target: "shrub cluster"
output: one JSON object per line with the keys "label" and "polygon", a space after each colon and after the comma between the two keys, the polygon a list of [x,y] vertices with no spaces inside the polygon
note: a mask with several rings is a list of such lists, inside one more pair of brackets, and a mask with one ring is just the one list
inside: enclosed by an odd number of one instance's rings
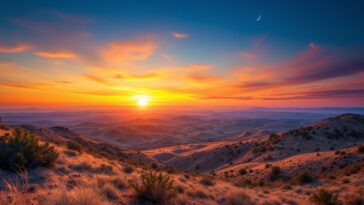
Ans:
{"label": "shrub cluster", "polygon": [[274,181],[278,180],[281,176],[282,172],[281,174],[281,170],[280,167],[276,166],[272,166],[274,167],[271,167],[271,171],[269,175],[269,179],[270,181]]}
{"label": "shrub cluster", "polygon": [[0,137],[0,168],[8,170],[16,170],[20,169],[33,168],[39,166],[48,166],[52,164],[58,157],[59,153],[52,146],[47,143],[42,144],[36,136],[20,128],[16,128],[13,133],[13,135],[7,134]]}
{"label": "shrub cluster", "polygon": [[299,172],[295,177],[295,182],[302,185],[302,184],[309,183],[313,182],[314,181],[314,177],[312,176],[308,170],[303,170]]}
{"label": "shrub cluster", "polygon": [[323,189],[322,189],[315,193],[310,198],[312,202],[318,205],[340,205],[341,203],[338,198],[338,194],[334,193],[334,192]]}
{"label": "shrub cluster", "polygon": [[139,201],[144,201],[148,202],[152,204],[168,204],[169,201],[176,196],[176,189],[174,185],[174,182],[169,175],[160,173],[157,173],[152,171],[148,173],[141,176],[141,184],[131,184],[131,185],[134,189],[136,193],[136,196]]}
{"label": "shrub cluster", "polygon": [[74,150],[80,153],[82,153],[82,149],[81,145],[76,142],[71,141],[67,141],[67,148],[71,150]]}

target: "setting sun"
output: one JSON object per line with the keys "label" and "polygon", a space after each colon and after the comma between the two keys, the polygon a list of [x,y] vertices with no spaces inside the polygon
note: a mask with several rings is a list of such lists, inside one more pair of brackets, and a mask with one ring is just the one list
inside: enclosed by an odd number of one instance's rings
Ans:
{"label": "setting sun", "polygon": [[137,105],[140,107],[144,107],[148,106],[150,100],[150,96],[142,95],[138,95],[140,96],[136,96],[135,98],[137,102]]}

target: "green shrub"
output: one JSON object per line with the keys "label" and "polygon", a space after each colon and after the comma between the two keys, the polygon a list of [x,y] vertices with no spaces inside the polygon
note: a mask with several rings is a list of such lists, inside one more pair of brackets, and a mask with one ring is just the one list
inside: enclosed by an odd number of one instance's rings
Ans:
{"label": "green shrub", "polygon": [[341,204],[338,198],[338,194],[334,193],[334,192],[323,189],[322,189],[315,193],[310,198],[312,202],[318,205],[339,205]]}
{"label": "green shrub", "polygon": [[131,185],[134,189],[136,191],[136,195],[137,199],[141,201],[145,201],[154,204],[168,204],[169,201],[176,196],[176,190],[174,186],[174,182],[171,178],[171,177],[166,174],[158,173],[152,171],[148,173],[141,176],[141,180],[142,180],[141,184],[131,184]]}
{"label": "green shrub", "polygon": [[295,178],[295,182],[302,185],[302,184],[309,183],[314,181],[314,177],[310,174],[310,172],[306,170],[303,170],[301,171],[297,174]]}
{"label": "green shrub", "polygon": [[16,128],[14,131],[12,136],[8,134],[0,137],[0,168],[10,170],[16,170],[21,169],[32,168],[40,166],[48,166],[52,165],[58,157],[59,153],[55,151],[54,147],[49,145],[48,143],[41,144],[37,137],[22,129]]}
{"label": "green shrub", "polygon": [[80,153],[82,153],[82,149],[81,145],[76,142],[71,141],[67,141],[67,148],[71,150],[74,150]]}

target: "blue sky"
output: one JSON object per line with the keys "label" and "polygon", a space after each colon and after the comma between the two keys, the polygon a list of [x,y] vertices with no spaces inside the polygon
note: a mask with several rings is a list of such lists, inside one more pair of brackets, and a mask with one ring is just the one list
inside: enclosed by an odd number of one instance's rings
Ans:
{"label": "blue sky", "polygon": [[[189,99],[197,100],[214,98],[236,100],[227,104],[240,104],[249,105],[249,99],[254,99],[254,103],[265,105],[271,103],[268,99],[288,100],[287,95],[301,96],[302,101],[293,104],[303,105],[304,97],[312,87],[317,92],[336,90],[350,90],[350,97],[345,104],[341,96],[339,105],[359,105],[364,93],[358,90],[363,83],[360,79],[363,70],[362,65],[364,42],[364,1],[23,1],[13,0],[1,1],[0,14],[0,62],[4,62],[3,66],[10,70],[9,64],[28,67],[48,76],[34,76],[30,83],[43,84],[36,79],[55,79],[55,81],[64,81],[57,78],[73,79],[81,76],[102,75],[98,82],[107,82],[112,81],[110,76],[121,75],[139,77],[163,75],[168,77],[158,78],[157,82],[145,82],[138,84],[134,82],[110,82],[114,86],[125,86],[137,93],[142,91],[135,90],[162,89],[173,87],[173,92],[189,93]],[[201,90],[182,85],[188,79],[181,79],[177,76],[192,76],[192,80],[212,80],[204,83],[212,83],[226,88],[231,95],[227,96],[217,93],[212,96],[202,94],[209,89]],[[3,84],[9,88],[9,83],[19,85],[21,79],[13,68],[13,76],[2,77]],[[105,62],[105,54],[100,52],[113,47],[116,53],[112,53],[113,62]],[[304,73],[307,69],[308,77],[300,84],[292,83],[290,79],[299,79],[295,75]],[[264,85],[273,86],[252,91],[251,85]],[[309,77],[318,69],[322,69],[321,77]],[[354,66],[349,73],[341,71],[347,66]],[[285,93],[277,93],[277,87],[284,87]],[[114,70],[105,72],[105,67],[112,66]],[[102,68],[100,72],[89,67]],[[192,74],[190,67],[198,68]],[[74,89],[79,89],[83,85],[75,85]],[[172,85],[168,87],[168,80],[173,81]],[[181,85],[173,85],[179,80]],[[307,68],[301,68],[307,62]],[[343,66],[333,69],[338,64]],[[175,82],[170,78],[178,78]],[[256,76],[260,78],[249,79]]]}

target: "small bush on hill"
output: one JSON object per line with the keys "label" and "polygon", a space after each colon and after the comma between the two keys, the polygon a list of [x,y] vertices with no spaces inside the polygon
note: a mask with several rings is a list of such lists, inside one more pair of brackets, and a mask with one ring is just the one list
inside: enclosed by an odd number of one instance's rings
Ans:
{"label": "small bush on hill", "polygon": [[268,139],[268,141],[272,143],[272,144],[276,144],[280,142],[280,138],[279,135],[275,134],[271,134]]}
{"label": "small bush on hill", "polygon": [[235,183],[236,186],[241,187],[249,187],[253,186],[253,182],[250,178],[244,177],[242,177],[239,181]]}
{"label": "small bush on hill", "polygon": [[146,201],[153,204],[168,204],[169,201],[176,196],[176,190],[174,186],[174,182],[171,178],[171,177],[166,174],[159,173],[153,172],[149,172],[149,173],[142,175],[141,178],[142,181],[141,184],[131,184],[131,185],[134,189],[136,193],[136,196],[139,201]]}
{"label": "small bush on hill", "polygon": [[67,148],[71,150],[74,150],[80,153],[82,153],[82,149],[81,145],[75,142],[71,141],[67,141]]}
{"label": "small bush on hill", "polygon": [[345,203],[343,204],[348,205],[364,205],[364,198],[363,193],[364,195],[364,191],[363,189],[359,189],[357,192],[357,193],[346,195],[344,198]]}
{"label": "small bush on hill", "polygon": [[364,153],[364,145],[362,145],[358,147],[358,152],[360,153]]}
{"label": "small bush on hill", "polygon": [[245,168],[241,168],[240,170],[239,168],[239,173],[240,175],[244,175],[247,174],[247,170]]}
{"label": "small bush on hill", "polygon": [[280,167],[276,166],[272,166],[274,167],[271,167],[271,171],[269,175],[269,179],[270,181],[274,181],[278,180],[281,176],[281,172]]}
{"label": "small bush on hill", "polygon": [[296,176],[294,180],[295,180],[295,182],[302,185],[302,184],[309,183],[314,181],[314,177],[310,174],[310,172],[306,170],[303,170],[299,172]]}
{"label": "small bush on hill", "polygon": [[108,183],[104,184],[100,189],[100,193],[110,201],[117,201],[115,200],[119,199],[118,191],[112,184]]}
{"label": "small bush on hill", "polygon": [[101,164],[97,169],[96,167],[96,172],[99,173],[108,174],[110,175],[114,173],[113,168],[112,166],[104,164]]}
{"label": "small bush on hill", "polygon": [[205,177],[201,179],[200,182],[202,185],[207,186],[211,186],[215,185],[215,184],[214,180],[210,177]]}
{"label": "small bush on hill", "polygon": [[338,194],[334,193],[334,192],[323,189],[322,189],[315,193],[310,198],[312,202],[318,205],[340,205],[341,203],[338,198]]}
{"label": "small bush on hill", "polygon": [[133,167],[129,165],[125,165],[123,168],[123,172],[129,174],[133,172],[134,170],[134,168]]}
{"label": "small bush on hill", "polygon": [[13,133],[13,136],[7,134],[0,137],[0,168],[10,170],[16,170],[20,169],[33,168],[39,166],[49,166],[53,164],[60,154],[53,147],[47,143],[41,144],[37,137],[22,129],[16,128]]}

